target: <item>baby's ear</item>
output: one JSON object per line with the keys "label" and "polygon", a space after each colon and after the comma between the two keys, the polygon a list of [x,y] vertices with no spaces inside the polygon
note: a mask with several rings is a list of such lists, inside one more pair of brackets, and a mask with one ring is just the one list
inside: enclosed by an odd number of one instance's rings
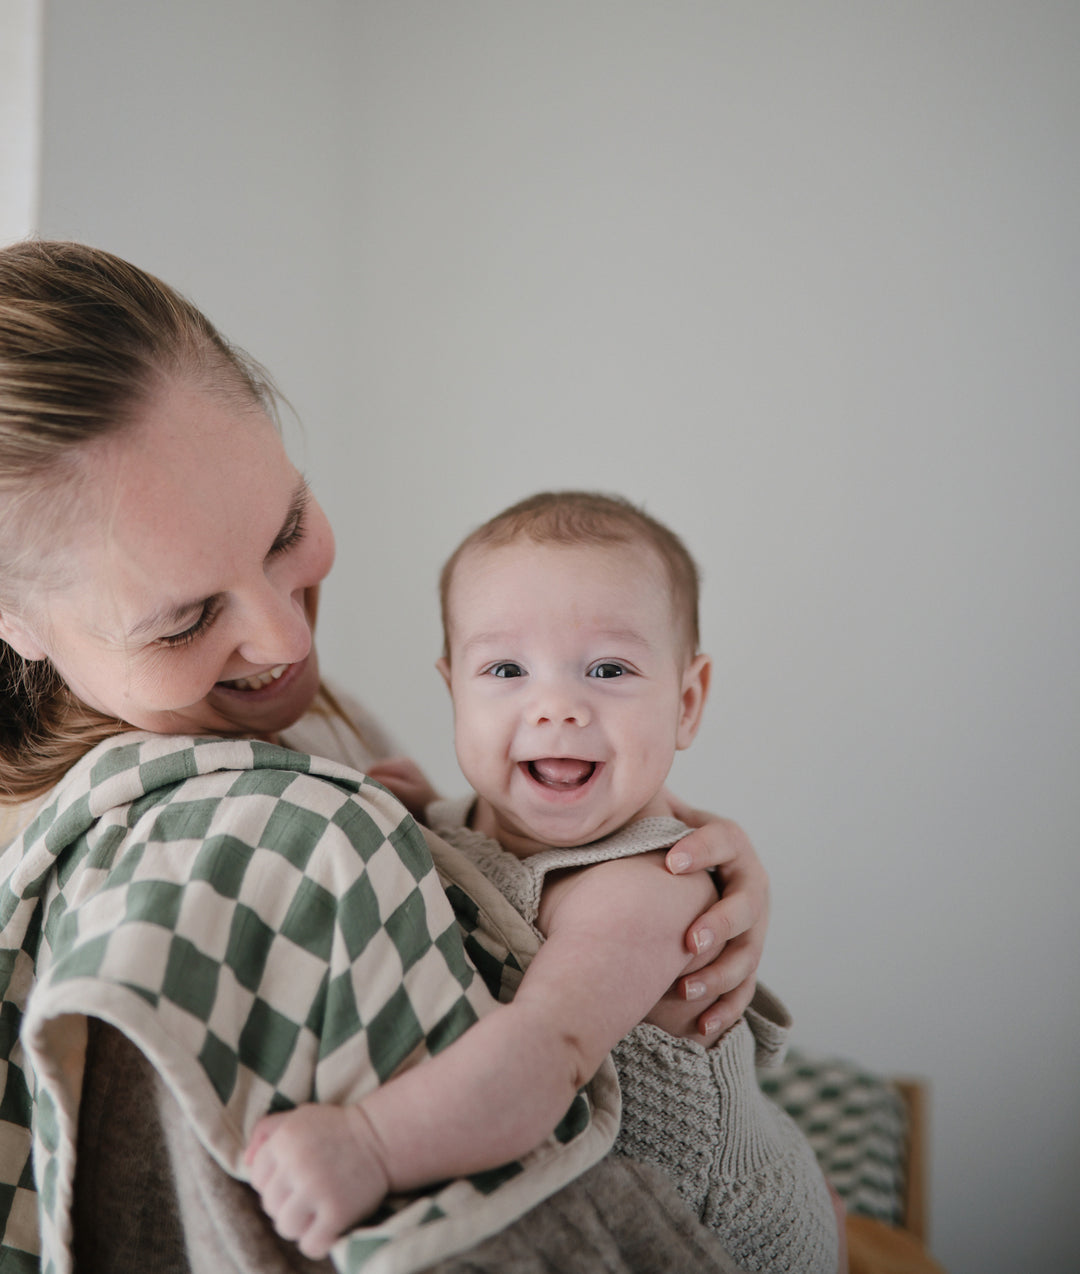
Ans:
{"label": "baby's ear", "polygon": [[449,689],[451,684],[450,665],[448,658],[445,656],[440,656],[435,662],[435,666]]}
{"label": "baby's ear", "polygon": [[25,660],[29,662],[40,661],[48,656],[40,642],[27,626],[20,621],[5,614],[0,614],[0,637],[6,642]]}
{"label": "baby's ear", "polygon": [[675,746],[680,750],[689,747],[697,733],[709,688],[711,673],[711,658],[705,654],[699,654],[691,661],[683,675],[679,722]]}

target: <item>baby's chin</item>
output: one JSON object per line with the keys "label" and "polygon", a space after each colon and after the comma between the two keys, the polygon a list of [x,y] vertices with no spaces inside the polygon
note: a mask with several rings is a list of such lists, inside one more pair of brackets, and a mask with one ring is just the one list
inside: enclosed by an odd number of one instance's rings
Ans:
{"label": "baby's chin", "polygon": [[618,814],[611,814],[608,818],[583,820],[570,823],[558,820],[544,821],[514,818],[507,826],[505,822],[498,838],[506,847],[508,841],[512,841],[514,852],[520,856],[540,852],[547,849],[568,849],[586,845],[611,835],[626,823],[633,820],[633,815],[623,818]]}

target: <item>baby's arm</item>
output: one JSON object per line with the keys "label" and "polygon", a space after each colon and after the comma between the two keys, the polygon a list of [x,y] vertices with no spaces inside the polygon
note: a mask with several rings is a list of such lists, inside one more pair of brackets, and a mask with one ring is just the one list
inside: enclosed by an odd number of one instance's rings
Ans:
{"label": "baby's arm", "polygon": [[708,876],[675,877],[666,871],[658,852],[569,872],[546,893],[542,919],[549,938],[532,961],[513,1001],[492,1010],[442,1053],[392,1079],[349,1110],[311,1105],[260,1120],[247,1153],[253,1184],[282,1236],[297,1239],[305,1256],[322,1257],[340,1233],[377,1207],[385,1193],[411,1190],[430,1182],[480,1171],[522,1156],[547,1137],[614,1044],[644,1017],[689,960],[681,939],[689,920],[700,913],[712,888]]}
{"label": "baby's arm", "polygon": [[389,790],[408,810],[417,821],[424,822],[427,805],[438,799],[438,794],[418,765],[408,757],[396,756],[371,763],[366,769],[366,773]]}

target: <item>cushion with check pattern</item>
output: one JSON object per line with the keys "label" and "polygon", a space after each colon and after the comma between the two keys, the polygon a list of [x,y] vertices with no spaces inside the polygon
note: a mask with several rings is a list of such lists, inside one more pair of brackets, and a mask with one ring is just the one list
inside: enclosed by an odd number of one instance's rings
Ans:
{"label": "cushion with check pattern", "polygon": [[896,1226],[902,1223],[907,1135],[906,1109],[899,1091],[886,1080],[844,1059],[816,1058],[793,1048],[779,1066],[758,1071],[763,1092],[785,1109],[806,1135],[825,1173],[845,1203],[848,1212],[872,1217]]}

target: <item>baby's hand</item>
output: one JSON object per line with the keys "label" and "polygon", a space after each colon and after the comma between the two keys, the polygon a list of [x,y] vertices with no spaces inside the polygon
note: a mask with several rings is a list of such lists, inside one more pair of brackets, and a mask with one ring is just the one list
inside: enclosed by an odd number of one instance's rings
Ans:
{"label": "baby's hand", "polygon": [[416,820],[423,822],[427,805],[438,798],[438,794],[417,764],[408,757],[393,757],[375,763],[367,768],[366,773],[389,790],[408,810]]}
{"label": "baby's hand", "polygon": [[309,1104],[288,1112],[263,1117],[256,1126],[244,1158],[251,1170],[251,1182],[281,1237],[296,1241],[302,1254],[315,1260],[325,1257],[340,1234],[375,1210],[388,1192],[389,1183],[378,1138],[362,1108]]}

